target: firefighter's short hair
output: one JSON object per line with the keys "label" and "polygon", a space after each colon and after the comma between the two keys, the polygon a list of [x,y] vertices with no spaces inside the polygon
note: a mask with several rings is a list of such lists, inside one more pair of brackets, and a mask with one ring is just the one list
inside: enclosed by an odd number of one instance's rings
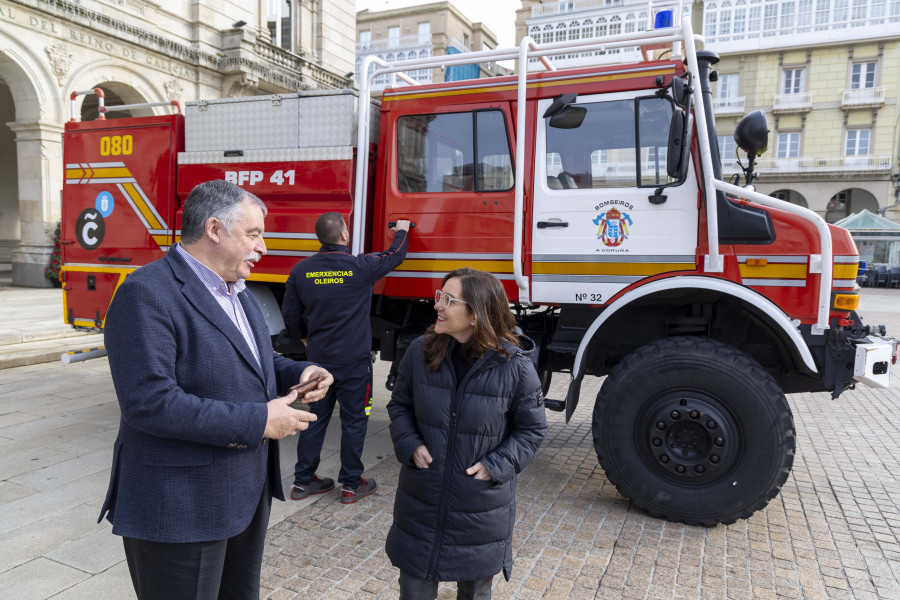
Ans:
{"label": "firefighter's short hair", "polygon": [[260,208],[265,216],[268,212],[265,204],[256,196],[232,183],[224,180],[212,180],[197,185],[192,190],[184,202],[181,231],[181,241],[188,244],[196,242],[203,237],[206,223],[210,217],[215,218],[222,223],[229,235],[234,224],[239,217],[240,208],[245,198]]}
{"label": "firefighter's short hair", "polygon": [[321,244],[337,244],[340,240],[341,234],[345,229],[345,223],[342,215],[338,212],[326,212],[318,217],[315,227],[316,236]]}

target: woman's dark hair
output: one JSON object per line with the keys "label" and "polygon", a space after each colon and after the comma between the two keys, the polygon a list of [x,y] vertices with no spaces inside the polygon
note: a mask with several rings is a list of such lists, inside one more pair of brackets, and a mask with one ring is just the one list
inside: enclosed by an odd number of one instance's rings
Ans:
{"label": "woman's dark hair", "polygon": [[[519,343],[515,331],[515,319],[510,311],[508,298],[502,285],[498,279],[489,273],[467,268],[454,270],[443,277],[442,286],[451,278],[459,278],[461,284],[462,296],[468,314],[473,316],[475,323],[473,335],[463,346],[464,352],[469,357],[477,358],[489,350],[497,350],[502,356],[509,357],[500,342],[505,341],[518,347]],[[452,339],[449,334],[435,334],[433,324],[426,331],[426,338],[423,349],[423,356],[431,372],[437,371],[445,358]]]}

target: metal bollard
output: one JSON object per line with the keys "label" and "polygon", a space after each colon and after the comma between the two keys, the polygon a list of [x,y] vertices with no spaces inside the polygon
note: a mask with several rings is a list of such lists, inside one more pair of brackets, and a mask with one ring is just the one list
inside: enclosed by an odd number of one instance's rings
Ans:
{"label": "metal bollard", "polygon": [[89,359],[102,357],[108,355],[104,345],[99,347],[73,351],[68,352],[61,355],[61,360],[64,364],[68,364],[76,362],[84,361]]}

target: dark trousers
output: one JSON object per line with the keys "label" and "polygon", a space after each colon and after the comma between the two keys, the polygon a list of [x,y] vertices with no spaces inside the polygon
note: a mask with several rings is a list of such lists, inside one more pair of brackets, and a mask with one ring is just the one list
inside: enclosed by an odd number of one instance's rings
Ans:
{"label": "dark trousers", "polygon": [[309,410],[317,416],[317,420],[309,424],[308,428],[298,434],[297,460],[294,479],[298,482],[309,482],[316,473],[327,428],[336,402],[340,405],[341,435],[341,466],[338,481],[347,487],[356,489],[359,485],[364,468],[361,457],[365,440],[368,420],[367,407],[371,407],[372,389],[372,366],[369,358],[349,365],[339,366],[321,365],[333,375],[334,382],[323,399],[309,404]]}
{"label": "dark trousers", "polygon": [[[399,579],[400,589],[400,600],[434,600],[437,596],[439,582],[416,578],[401,571]],[[490,600],[493,576],[481,579],[457,582],[457,600]]]}
{"label": "dark trousers", "polygon": [[138,600],[259,600],[261,564],[272,499],[270,482],[267,476],[258,506],[248,527],[240,534],[224,540],[189,543],[162,543],[123,537],[126,558]]}

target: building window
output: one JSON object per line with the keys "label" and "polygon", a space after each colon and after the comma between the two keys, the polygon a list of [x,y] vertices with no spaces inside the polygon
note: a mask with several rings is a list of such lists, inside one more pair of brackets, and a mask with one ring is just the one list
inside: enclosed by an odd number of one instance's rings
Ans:
{"label": "building window", "polygon": [[846,134],[846,141],[844,154],[847,156],[869,155],[870,151],[870,147],[871,129],[857,129],[853,130],[848,130]]}
{"label": "building window", "polygon": [[794,158],[799,157],[800,137],[801,136],[800,132],[793,132],[787,133],[778,134],[776,152],[776,158]]}
{"label": "building window", "polygon": [[554,42],[561,42],[565,41],[567,36],[567,32],[565,23],[560,23],[556,25],[555,38]]}
{"label": "building window", "polygon": [[851,74],[850,89],[856,89],[871,88],[875,87],[876,61],[867,62],[853,63],[851,66]]}
{"label": "building window", "polygon": [[720,157],[723,163],[734,160],[735,156],[735,142],[732,136],[718,136],[718,144]]}
{"label": "building window", "polygon": [[738,97],[738,92],[739,74],[733,73],[735,74],[720,74],[718,78],[717,97],[720,98],[734,98]]}
{"label": "building window", "polygon": [[797,14],[797,29],[801,32],[806,32],[810,31],[812,23],[813,7],[813,0],[799,0]]}
{"label": "building window", "polygon": [[431,37],[430,22],[423,23],[418,23],[418,44],[427,44],[431,43]]}
{"label": "building window", "polygon": [[544,26],[541,39],[538,42],[546,44],[548,43],[552,43],[553,39],[553,27],[550,23]]}
{"label": "building window", "polygon": [[783,70],[783,77],[782,94],[798,94],[803,92],[805,88],[805,68],[792,68]]}
{"label": "building window", "polygon": [[[621,34],[622,30],[621,17],[615,14],[610,20],[609,35],[617,35]],[[617,49],[615,49],[609,53],[617,52]]]}
{"label": "building window", "polygon": [[399,47],[400,43],[400,26],[394,27],[388,27],[388,46],[392,48]]}
{"label": "building window", "polygon": [[731,21],[732,17],[731,4],[729,0],[722,1],[722,3],[719,15],[719,29],[718,34],[723,41],[727,41],[730,39],[731,29]]}
{"label": "building window", "polygon": [[467,51],[466,52],[470,50],[469,35],[465,33],[463,35],[463,39],[464,51]]}
{"label": "building window", "polygon": [[291,25],[292,21],[291,14],[291,3],[286,0],[268,0],[267,23],[272,42],[277,46],[289,50],[293,51],[293,37],[291,34],[292,29]]}
{"label": "building window", "polygon": [[585,39],[593,38],[595,35],[595,33],[592,19],[585,19],[582,24],[582,33],[581,37]]}
{"label": "building window", "polygon": [[831,0],[816,0],[816,7],[815,24],[817,30],[827,29],[830,22],[830,10]]}

